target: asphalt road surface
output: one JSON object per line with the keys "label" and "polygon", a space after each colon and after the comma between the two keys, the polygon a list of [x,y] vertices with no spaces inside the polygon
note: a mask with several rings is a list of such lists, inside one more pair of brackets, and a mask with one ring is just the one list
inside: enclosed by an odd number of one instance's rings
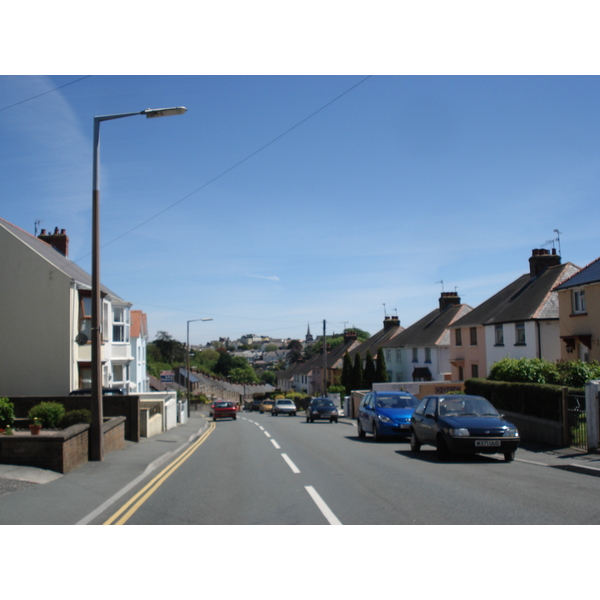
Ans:
{"label": "asphalt road surface", "polygon": [[393,440],[375,443],[370,436],[359,440],[353,421],[307,423],[302,413],[295,417],[241,412],[236,420],[220,420],[210,427],[205,436],[150,483],[142,484],[94,522],[112,524],[182,524],[367,525],[554,524],[600,524],[600,479],[558,469],[545,468],[520,460],[505,464],[501,455],[457,457],[439,464],[433,447],[423,446],[420,453],[411,453],[408,442]]}

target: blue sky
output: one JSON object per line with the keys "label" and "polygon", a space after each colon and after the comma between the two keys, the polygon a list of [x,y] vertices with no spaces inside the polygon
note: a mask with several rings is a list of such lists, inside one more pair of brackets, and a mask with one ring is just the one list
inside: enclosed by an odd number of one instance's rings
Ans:
{"label": "blue sky", "polygon": [[9,75],[0,77],[0,140],[2,217],[33,234],[37,219],[43,229],[65,228],[70,239],[70,258],[90,271],[92,128],[94,116],[170,106],[187,106],[185,116],[148,120],[140,116],[102,123],[100,159],[102,282],[147,315],[152,340],[158,330],[184,341],[187,320],[213,317],[213,322],[190,325],[191,343],[252,333],[280,337],[303,337],[308,325],[318,335],[326,319],[328,333],[355,326],[373,333],[382,327],[384,313],[396,315],[406,327],[436,307],[441,291],[455,291],[473,308],[527,270],[532,248],[552,248],[559,229],[562,258],[583,267],[599,256],[597,206],[600,187],[600,79],[596,76],[234,76],[205,76]]}

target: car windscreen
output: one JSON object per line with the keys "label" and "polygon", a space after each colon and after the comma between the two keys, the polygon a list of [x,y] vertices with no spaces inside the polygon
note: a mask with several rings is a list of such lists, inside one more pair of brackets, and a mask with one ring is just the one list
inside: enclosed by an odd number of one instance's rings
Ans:
{"label": "car windscreen", "polygon": [[335,407],[334,403],[330,400],[317,400],[313,401],[312,406],[316,408],[335,408]]}
{"label": "car windscreen", "polygon": [[456,417],[473,416],[492,416],[496,417],[500,415],[497,410],[493,407],[489,401],[482,397],[450,396],[449,397],[441,398],[439,404],[439,414],[441,417],[448,416]]}
{"label": "car windscreen", "polygon": [[377,395],[376,406],[382,408],[395,408],[399,409],[414,408],[418,406],[419,401],[415,398],[411,396],[402,396],[389,394],[391,395]]}
{"label": "car windscreen", "polygon": [[216,408],[228,408],[233,407],[233,404],[230,402],[216,402],[215,405]]}

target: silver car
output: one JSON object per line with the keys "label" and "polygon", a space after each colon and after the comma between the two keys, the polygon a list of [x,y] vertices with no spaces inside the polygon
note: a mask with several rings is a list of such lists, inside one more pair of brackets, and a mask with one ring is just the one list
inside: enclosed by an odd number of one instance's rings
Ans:
{"label": "silver car", "polygon": [[280,414],[287,414],[291,416],[296,416],[297,407],[293,401],[288,399],[277,399],[273,404],[271,408],[271,415],[276,416]]}

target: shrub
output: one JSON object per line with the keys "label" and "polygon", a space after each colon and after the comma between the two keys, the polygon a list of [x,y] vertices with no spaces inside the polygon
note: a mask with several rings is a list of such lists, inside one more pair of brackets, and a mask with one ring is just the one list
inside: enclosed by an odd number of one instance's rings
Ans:
{"label": "shrub", "polygon": [[56,429],[60,427],[60,422],[65,413],[65,408],[63,404],[56,402],[49,401],[47,402],[43,402],[31,408],[28,414],[28,418],[32,421],[36,418],[40,419],[44,428]]}
{"label": "shrub", "polygon": [[12,427],[15,417],[14,411],[14,407],[13,403],[8,400],[8,398],[0,398],[0,427],[3,428]]}
{"label": "shrub", "polygon": [[73,425],[82,423],[89,424],[91,421],[91,412],[87,409],[77,409],[66,412],[62,417],[59,422],[59,428],[64,429]]}

